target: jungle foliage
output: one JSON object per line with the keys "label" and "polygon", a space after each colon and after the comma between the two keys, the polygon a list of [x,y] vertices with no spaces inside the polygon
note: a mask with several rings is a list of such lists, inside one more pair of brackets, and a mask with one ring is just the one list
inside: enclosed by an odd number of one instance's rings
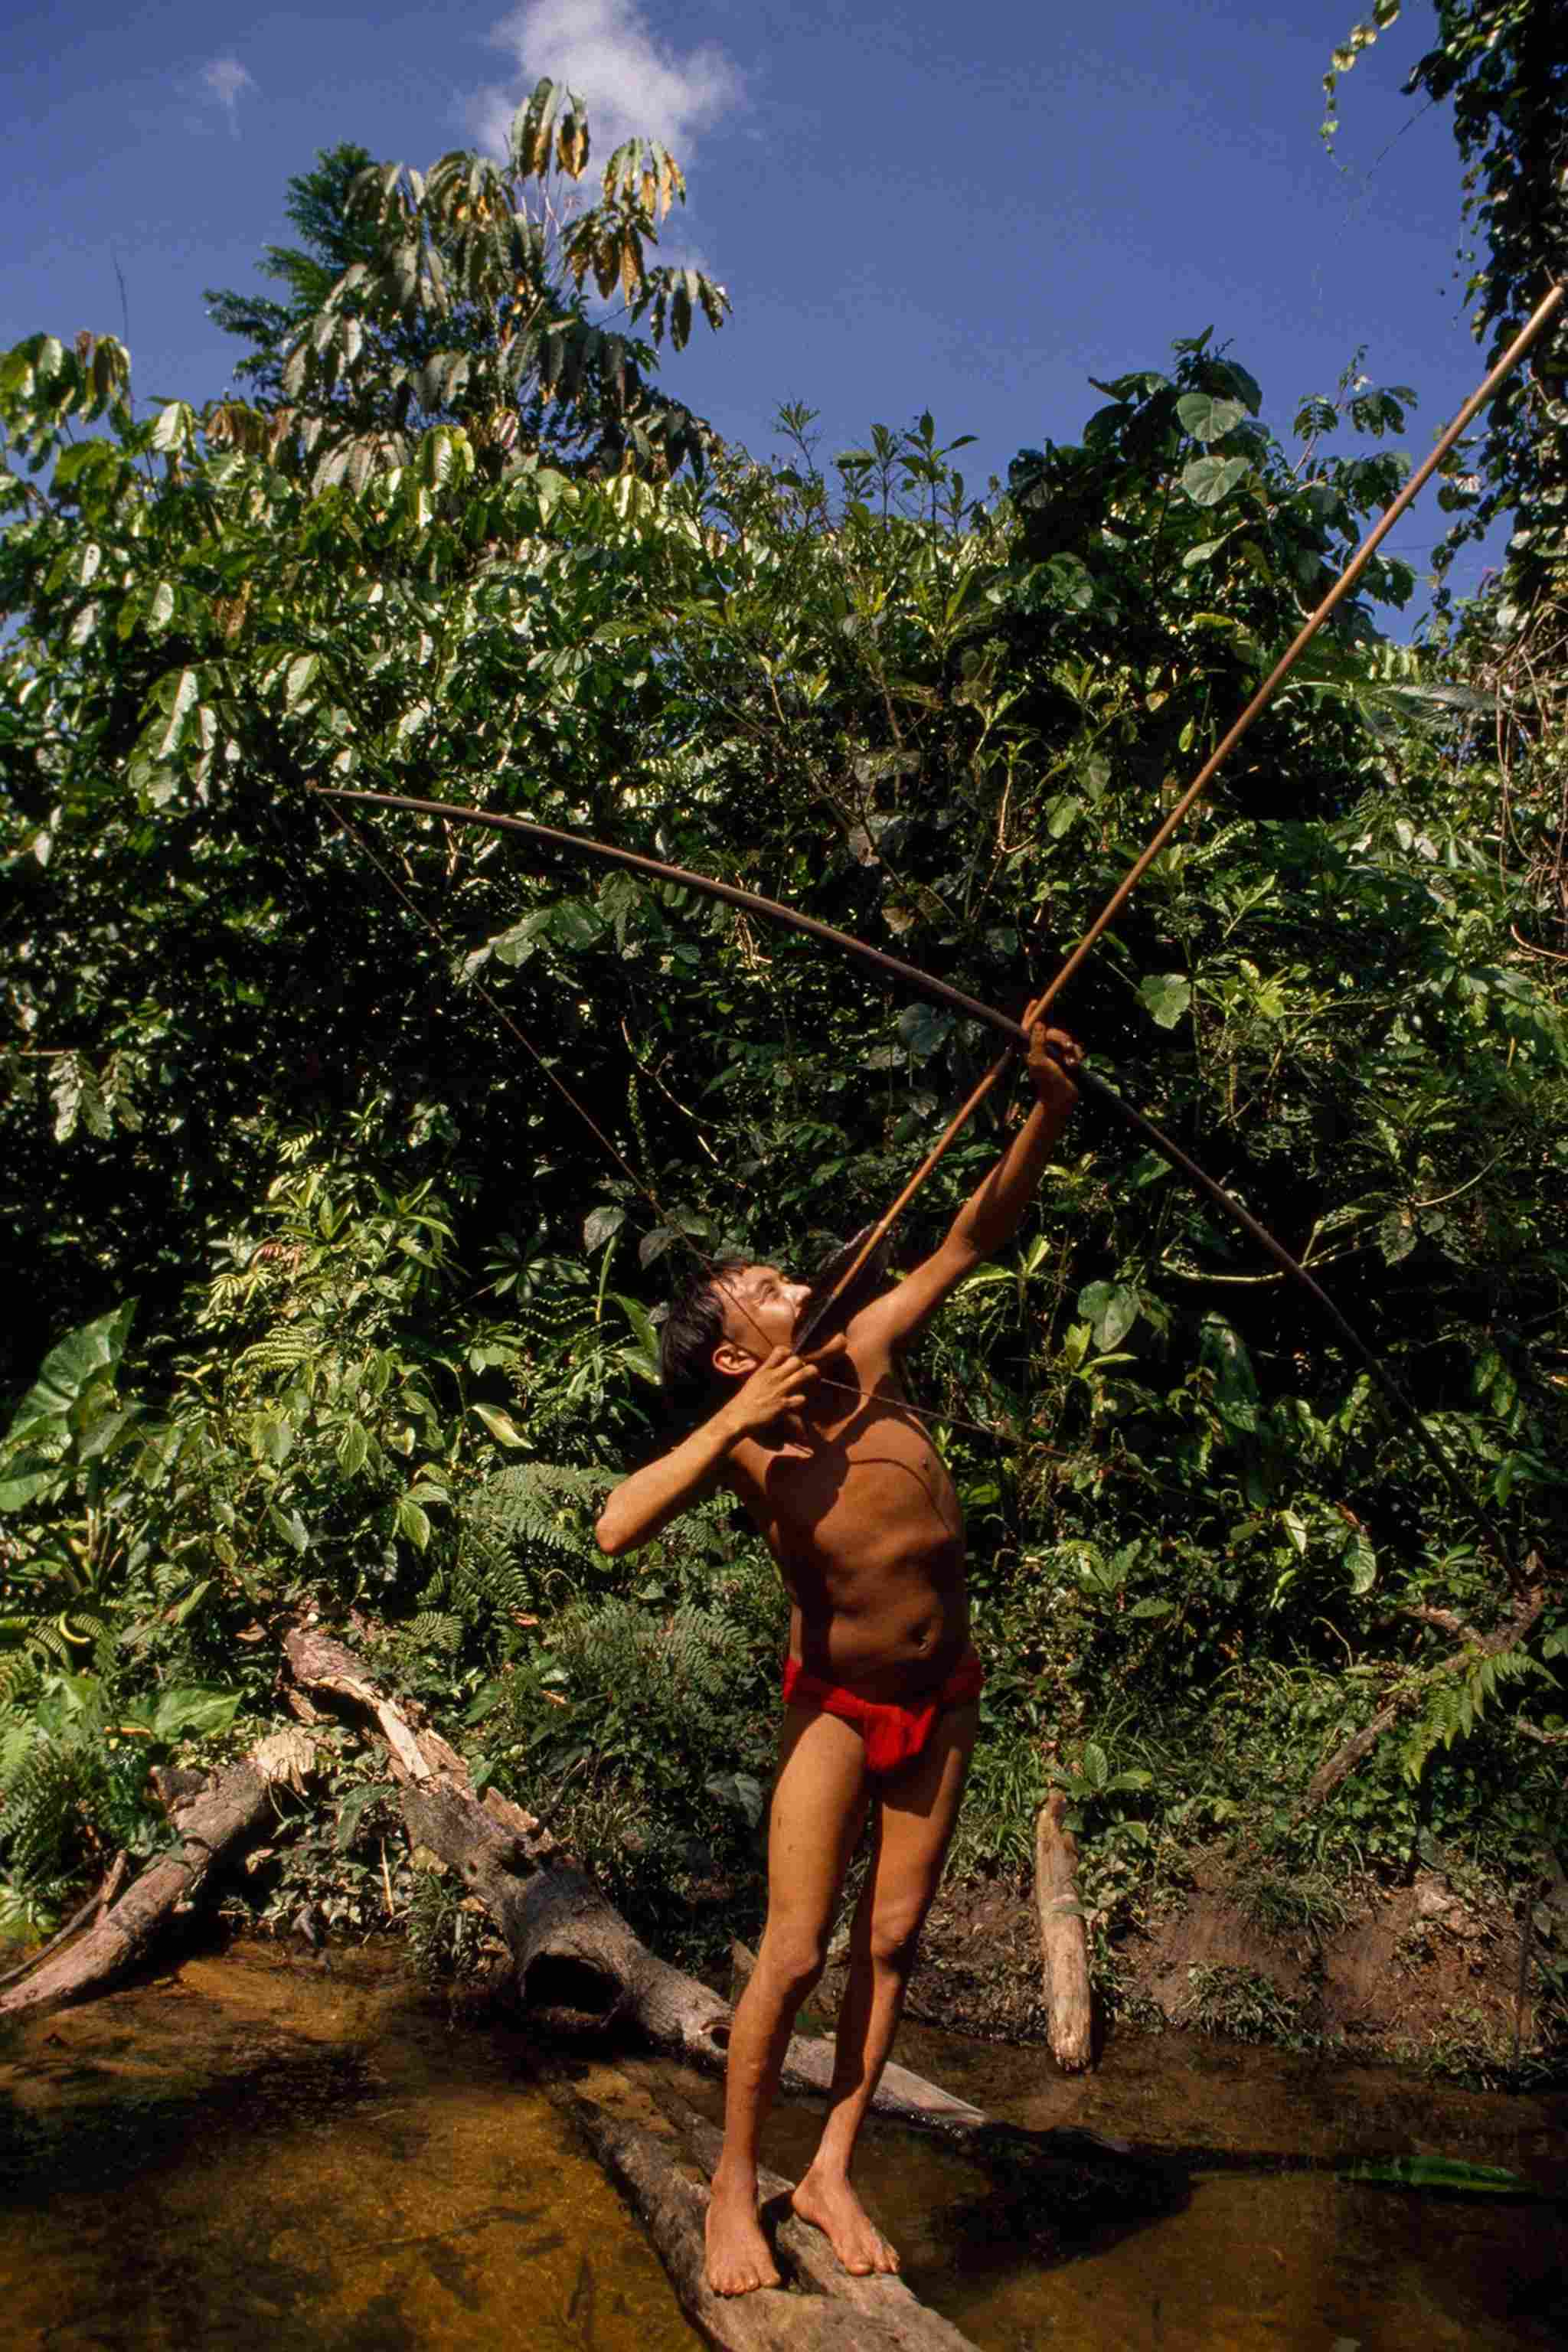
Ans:
{"label": "jungle foliage", "polygon": [[[879,1210],[990,1056],[986,1036],[725,908],[427,820],[343,821],[310,787],[337,782],[517,811],[762,888],[1016,1011],[1063,955],[1399,481],[1412,393],[1351,371],[1273,425],[1261,386],[1212,330],[1106,382],[1077,445],[1029,447],[980,496],[928,415],[824,461],[800,406],[767,460],[688,430],[647,388],[656,352],[602,323],[575,290],[592,279],[674,343],[722,298],[646,265],[678,167],[635,142],[548,252],[523,190],[587,163],[582,108],[544,84],[515,125],[510,173],[459,155],[421,177],[340,148],[291,189],[310,249],[272,256],[290,301],[226,314],[253,341],[256,400],[138,414],[117,342],[35,336],[2,359],[5,1087],[1,1111],[14,1412],[0,1451],[0,1852],[13,1918],[42,1926],[110,1851],[157,1840],[147,1767],[191,1738],[236,1740],[273,1709],[278,1632],[304,1606],[377,1630],[382,1661],[492,1780],[566,1826],[636,1912],[695,1946],[752,1917],[782,1598],[754,1539],[707,1507],[627,1563],[593,1547],[594,1496],[658,1435],[655,1328],[670,1281],[721,1247],[802,1263]],[[1311,1265],[1411,1393],[1507,1549],[1489,1545],[1280,1279],[1121,1131],[1079,1116],[1018,1250],[963,1286],[919,1369],[968,1511],[989,1720],[962,1859],[1014,1868],[1053,1777],[1073,1792],[1103,1929],[1204,1840],[1232,1840],[1276,1870],[1399,1874],[1432,1838],[1498,1887],[1527,1882],[1562,1831],[1568,1020],[1562,563],[1538,541],[1533,569],[1413,646],[1384,633],[1415,583],[1376,563],[1104,942],[1063,1011],[1096,1058]],[[334,1851],[346,1918],[380,1916],[376,1785],[343,1782]],[[999,1148],[1005,1107],[951,1156],[901,1244],[919,1253]],[[1299,1808],[1321,1759],[1399,1695],[1401,1724],[1327,1804]],[[1549,1591],[1529,1642],[1483,1655],[1521,1579]],[[611,1135],[616,1162],[548,1081],[552,1069]]]}

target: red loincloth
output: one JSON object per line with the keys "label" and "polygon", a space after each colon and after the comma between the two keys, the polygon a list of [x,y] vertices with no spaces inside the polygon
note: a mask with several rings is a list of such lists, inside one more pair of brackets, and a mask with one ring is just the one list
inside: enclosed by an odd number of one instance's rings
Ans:
{"label": "red loincloth", "polygon": [[896,1770],[922,1753],[941,1713],[977,1698],[984,1685],[984,1668],[973,1646],[964,1653],[941,1686],[912,1704],[871,1701],[805,1671],[795,1658],[785,1659],[783,1679],[784,1703],[804,1702],[848,1723],[864,1737],[868,1771],[879,1777]]}

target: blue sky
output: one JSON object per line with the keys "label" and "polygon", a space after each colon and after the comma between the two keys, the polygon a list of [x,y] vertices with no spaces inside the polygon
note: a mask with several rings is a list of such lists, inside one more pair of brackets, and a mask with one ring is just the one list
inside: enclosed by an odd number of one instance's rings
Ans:
{"label": "blue sky", "polygon": [[[1323,68],[1355,15],[1352,0],[1300,0],[1289,11],[1187,0],[1102,0],[1093,10],[1002,0],[862,0],[844,13],[778,0],[765,11],[717,0],[534,0],[502,16],[491,0],[426,6],[212,11],[189,0],[148,0],[132,14],[86,0],[26,1],[12,16],[3,91],[16,192],[0,266],[0,342],[37,330],[121,331],[121,270],[138,394],[204,400],[223,391],[238,350],[205,316],[205,288],[248,285],[261,247],[286,238],[285,181],[342,138],[421,166],[449,147],[491,141],[540,72],[566,78],[587,98],[598,152],[633,128],[662,136],[686,165],[691,199],[666,239],[729,286],[735,317],[717,340],[701,328],[665,380],[728,435],[766,453],[779,401],[803,400],[820,412],[824,455],[930,406],[944,439],[969,431],[977,487],[1023,444],[1073,438],[1100,399],[1086,379],[1164,362],[1173,339],[1212,324],[1263,383],[1269,421],[1284,428],[1300,393],[1328,391],[1360,344],[1372,379],[1416,388],[1412,451],[1421,454],[1482,373],[1454,278],[1461,190],[1447,110],[1416,110],[1397,87],[1431,33],[1432,9],[1418,0],[1342,86],[1346,125],[1336,163],[1318,140]],[[1419,504],[1393,543],[1419,566],[1442,529],[1436,503]]]}

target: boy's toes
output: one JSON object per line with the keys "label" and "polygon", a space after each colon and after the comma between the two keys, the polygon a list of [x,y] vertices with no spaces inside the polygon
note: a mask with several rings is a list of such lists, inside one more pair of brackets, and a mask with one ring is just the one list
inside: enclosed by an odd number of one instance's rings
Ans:
{"label": "boy's toes", "polygon": [[731,2297],[783,2284],[752,2206],[732,2207],[718,2197],[710,2199],[706,2227],[706,2277],[711,2292]]}
{"label": "boy's toes", "polygon": [[897,2273],[900,2266],[899,2252],[874,2224],[847,2178],[840,2176],[819,2177],[809,2171],[793,2193],[792,2204],[797,2215],[825,2232],[845,2269],[857,2275]]}

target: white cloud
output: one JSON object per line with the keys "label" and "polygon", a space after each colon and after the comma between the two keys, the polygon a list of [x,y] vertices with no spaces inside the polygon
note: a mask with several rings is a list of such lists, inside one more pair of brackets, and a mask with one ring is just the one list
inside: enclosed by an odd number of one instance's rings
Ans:
{"label": "white cloud", "polygon": [[515,60],[516,81],[510,89],[489,85],[468,100],[467,117],[481,146],[497,154],[505,151],[508,127],[517,105],[541,78],[548,76],[578,92],[587,106],[595,157],[602,162],[624,138],[638,133],[660,139],[687,166],[699,136],[744,99],[743,76],[731,59],[715,44],[704,44],[681,55],[658,43],[633,0],[526,0],[494,27],[490,39]]}
{"label": "white cloud", "polygon": [[212,60],[202,68],[199,79],[207,96],[222,109],[226,116],[232,136],[238,136],[237,104],[241,93],[257,87],[252,74],[237,60],[230,56]]}

